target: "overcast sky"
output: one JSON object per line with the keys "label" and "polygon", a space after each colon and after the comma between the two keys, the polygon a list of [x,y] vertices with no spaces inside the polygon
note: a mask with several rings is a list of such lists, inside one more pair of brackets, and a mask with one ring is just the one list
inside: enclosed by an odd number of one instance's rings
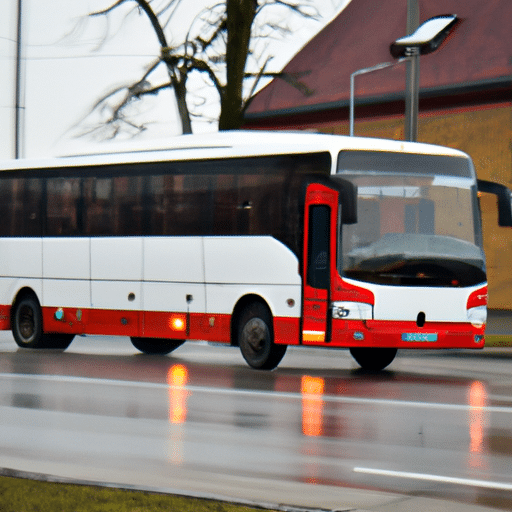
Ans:
{"label": "overcast sky", "polygon": [[[142,69],[159,53],[159,47],[145,16],[132,16],[121,22],[112,21],[108,28],[104,19],[85,19],[86,14],[110,6],[111,0],[55,0],[51,2],[38,0],[23,0],[24,110],[24,130],[23,157],[34,158],[70,153],[94,151],[99,143],[89,138],[74,138],[79,131],[76,126],[100,96],[115,86],[140,77]],[[2,135],[0,158],[12,158],[14,154],[14,115],[17,0],[0,0],[1,11],[0,24],[0,127]],[[275,68],[281,69],[298,50],[351,0],[313,0],[322,17],[321,21],[309,21],[298,18],[292,22],[293,37],[269,42]],[[143,138],[158,139],[179,134],[180,129],[172,94],[165,92],[145,103],[142,115],[145,120],[153,121]],[[183,9],[175,19],[168,34],[173,42],[180,42],[198,12],[217,0],[185,0]],[[200,97],[206,97],[210,107],[206,112],[214,116],[218,109],[215,93],[199,86],[197,102]],[[194,124],[194,132],[216,130],[215,123],[201,121]],[[108,30],[110,37],[98,48]]]}

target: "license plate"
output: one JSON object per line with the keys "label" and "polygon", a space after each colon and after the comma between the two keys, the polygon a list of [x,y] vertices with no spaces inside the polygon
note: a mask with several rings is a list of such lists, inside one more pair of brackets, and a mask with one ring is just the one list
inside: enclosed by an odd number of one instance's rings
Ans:
{"label": "license plate", "polygon": [[402,333],[402,341],[409,342],[436,342],[438,337],[437,333]]}

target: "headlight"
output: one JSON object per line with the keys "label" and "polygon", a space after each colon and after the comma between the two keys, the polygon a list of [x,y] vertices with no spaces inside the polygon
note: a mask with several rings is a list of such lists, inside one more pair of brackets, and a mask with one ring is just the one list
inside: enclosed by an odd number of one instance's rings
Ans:
{"label": "headlight", "polygon": [[479,328],[486,324],[487,316],[487,306],[477,306],[467,310],[467,316],[468,320],[474,327]]}
{"label": "headlight", "polygon": [[373,317],[373,307],[371,304],[356,302],[334,302],[332,305],[332,317],[336,319],[355,320],[371,320]]}

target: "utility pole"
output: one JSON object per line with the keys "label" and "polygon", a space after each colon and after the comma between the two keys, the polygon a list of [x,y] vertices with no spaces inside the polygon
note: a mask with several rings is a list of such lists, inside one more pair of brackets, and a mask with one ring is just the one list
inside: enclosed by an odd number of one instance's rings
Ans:
{"label": "utility pole", "polygon": [[[419,77],[420,73],[419,62],[419,52],[417,48],[411,48],[406,63],[406,82],[405,105],[405,116],[404,139],[410,141],[416,141],[418,133],[419,88]],[[406,35],[412,34],[419,27],[419,0],[407,0],[407,18]]]}
{"label": "utility pole", "polygon": [[23,154],[22,142],[23,134],[23,117],[24,112],[22,84],[21,85],[22,75],[22,0],[17,0],[17,25],[16,48],[16,63],[15,86],[15,114],[14,153],[16,159],[22,158]]}

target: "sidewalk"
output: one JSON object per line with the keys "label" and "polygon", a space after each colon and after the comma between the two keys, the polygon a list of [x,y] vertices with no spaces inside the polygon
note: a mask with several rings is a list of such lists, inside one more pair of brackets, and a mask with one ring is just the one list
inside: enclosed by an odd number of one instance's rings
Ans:
{"label": "sidewalk", "polygon": [[512,311],[506,310],[493,310],[489,309],[488,312],[486,334],[493,335],[510,335],[512,340]]}

